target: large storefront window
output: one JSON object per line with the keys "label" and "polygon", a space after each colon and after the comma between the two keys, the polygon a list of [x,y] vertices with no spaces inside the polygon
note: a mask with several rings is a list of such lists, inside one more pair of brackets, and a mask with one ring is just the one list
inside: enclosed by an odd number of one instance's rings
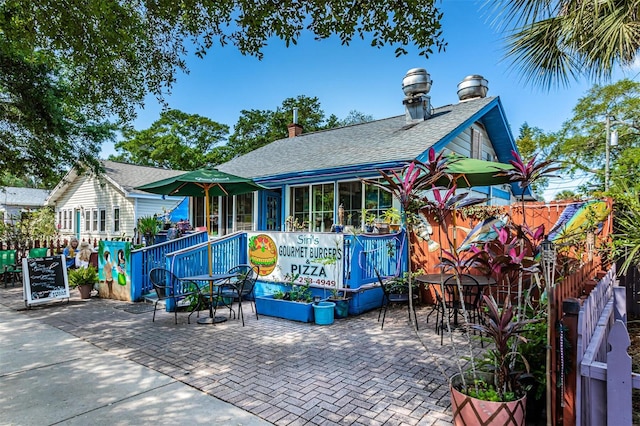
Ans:
{"label": "large storefront window", "polygon": [[247,230],[252,230],[253,218],[253,193],[247,193],[249,194],[236,195],[236,225],[238,231]]}
{"label": "large storefront window", "polygon": [[311,211],[312,230],[318,232],[329,232],[334,222],[334,184],[329,184],[312,185],[312,199],[313,201]]}
{"label": "large storefront window", "polygon": [[338,203],[342,205],[344,209],[344,225],[346,226],[350,225],[358,229],[362,226],[362,220],[361,216],[362,210],[362,190],[363,184],[359,181],[354,181],[352,182],[342,182],[338,184]]}

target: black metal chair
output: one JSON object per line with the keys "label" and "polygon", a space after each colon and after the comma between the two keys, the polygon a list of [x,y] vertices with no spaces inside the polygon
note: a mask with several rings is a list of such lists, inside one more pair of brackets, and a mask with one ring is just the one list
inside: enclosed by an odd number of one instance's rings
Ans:
{"label": "black metal chair", "polygon": [[[380,317],[382,314],[382,320],[381,329],[383,329],[385,319],[388,307],[394,304],[406,304],[408,309],[409,319],[410,320],[411,313],[408,294],[390,293],[378,270],[374,269],[383,292],[382,302],[378,318],[378,322],[380,322]],[[415,309],[415,304],[418,299],[418,294],[412,294],[413,304],[413,312],[417,330],[418,326],[417,317]]]}
{"label": "black metal chair", "polygon": [[229,269],[229,273],[237,274],[237,278],[232,279],[218,287],[218,300],[232,299],[232,303],[228,305],[230,309],[230,315],[232,310],[233,302],[238,301],[238,316],[242,321],[244,327],[244,320],[242,306],[242,302],[244,298],[251,296],[250,301],[252,308],[255,313],[257,320],[258,318],[257,310],[255,307],[255,300],[254,289],[259,273],[259,267],[246,264]]}
{"label": "black metal chair", "polygon": [[174,310],[175,324],[177,324],[177,320],[178,302],[188,298],[192,300],[191,312],[188,317],[188,323],[190,323],[190,317],[194,310],[199,310],[201,305],[200,290],[197,284],[193,282],[181,280],[168,270],[163,268],[154,268],[149,273],[149,278],[157,295],[157,299],[154,304],[153,322],[155,322],[155,316],[158,303],[161,301],[174,300]]}
{"label": "black metal chair", "polygon": [[[467,313],[470,322],[477,322],[482,320],[480,309],[480,303],[482,296],[482,288],[479,284],[476,278],[469,274],[460,274],[459,277],[461,283],[462,293],[462,298],[458,288],[456,275],[450,276],[444,281],[442,290],[438,285],[435,291],[437,302],[436,332],[441,335],[441,346],[443,341],[445,322],[445,316],[449,322],[453,319],[454,328],[458,326],[458,316],[464,305],[464,309]],[[481,347],[483,343],[481,339]]]}

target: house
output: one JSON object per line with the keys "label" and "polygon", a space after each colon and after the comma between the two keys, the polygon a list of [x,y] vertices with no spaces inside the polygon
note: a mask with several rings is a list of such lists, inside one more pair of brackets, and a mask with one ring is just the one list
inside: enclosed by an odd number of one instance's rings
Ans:
{"label": "house", "polygon": [[0,189],[0,217],[4,223],[9,223],[15,220],[20,220],[23,212],[35,210],[44,207],[46,198],[49,194],[48,190],[30,188],[16,187],[4,187]]}
{"label": "house", "polygon": [[[428,93],[431,87],[430,77],[425,69],[417,68],[409,71],[403,80],[405,114],[375,121],[305,134],[297,123],[295,111],[293,124],[289,125],[289,137],[279,140],[218,166],[218,170],[253,179],[270,190],[221,200],[211,210],[225,213],[231,228],[219,233],[247,229],[271,231],[286,230],[287,219],[305,225],[304,229],[313,232],[330,231],[340,212],[346,220],[344,224],[361,228],[363,207],[369,213],[379,217],[392,206],[398,207],[390,194],[373,187],[365,186],[359,179],[380,176],[378,170],[397,170],[414,159],[425,160],[431,147],[437,151],[452,152],[471,158],[508,163],[517,148],[499,97],[486,97],[488,88],[486,79],[476,75],[465,78],[458,86],[459,103],[433,108]],[[494,205],[510,205],[518,189],[516,185],[501,185],[472,189],[489,198]]]}
{"label": "house", "polygon": [[78,168],[72,168],[51,192],[45,204],[55,207],[57,226],[62,237],[76,236],[81,239],[111,239],[117,237],[133,237],[135,225],[139,217],[155,215],[161,216],[185,202],[184,197],[165,197],[140,191],[133,188],[144,184],[182,174],[185,171],[153,168],[103,160],[104,174],[97,175],[88,171],[80,172]]}

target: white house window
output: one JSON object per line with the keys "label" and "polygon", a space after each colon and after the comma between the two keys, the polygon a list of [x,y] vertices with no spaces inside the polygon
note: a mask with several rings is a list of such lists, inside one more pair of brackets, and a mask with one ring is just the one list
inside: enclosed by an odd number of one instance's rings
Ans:
{"label": "white house window", "polygon": [[104,208],[99,210],[99,227],[100,225],[99,232],[105,233],[106,231],[106,211]]}
{"label": "white house window", "polygon": [[471,149],[470,158],[477,159],[482,159],[482,151],[483,137],[481,132],[477,130],[472,128],[471,131]]}
{"label": "white house window", "polygon": [[91,230],[91,226],[90,228],[91,222],[91,210],[87,209],[86,208],[84,217],[85,225],[84,230],[88,232]]}
{"label": "white house window", "polygon": [[92,209],[92,231],[97,231],[98,229],[98,210],[96,209]]}
{"label": "white house window", "polygon": [[113,231],[116,233],[120,232],[120,211],[119,207],[114,207],[113,214],[114,221],[113,224]]}

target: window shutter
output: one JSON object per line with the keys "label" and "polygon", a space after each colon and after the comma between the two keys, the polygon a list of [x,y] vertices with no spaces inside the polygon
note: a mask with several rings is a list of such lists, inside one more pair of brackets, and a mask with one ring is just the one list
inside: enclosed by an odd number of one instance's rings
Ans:
{"label": "window shutter", "polygon": [[482,133],[477,130],[472,128],[471,131],[471,158],[477,159],[481,159],[482,145]]}

